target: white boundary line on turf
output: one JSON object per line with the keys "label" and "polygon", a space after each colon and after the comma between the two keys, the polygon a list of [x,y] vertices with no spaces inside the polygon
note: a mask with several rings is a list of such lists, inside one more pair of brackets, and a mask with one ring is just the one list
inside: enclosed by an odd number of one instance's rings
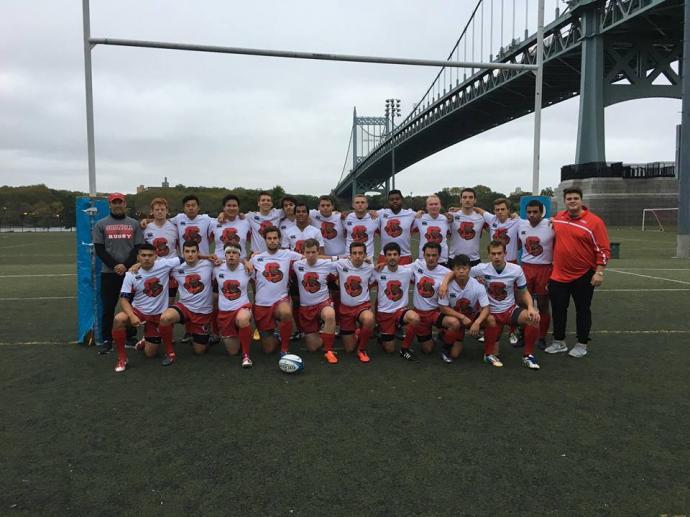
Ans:
{"label": "white boundary line on turf", "polygon": [[76,273],[69,273],[61,274],[58,273],[54,274],[34,274],[36,275],[28,274],[6,275],[0,275],[0,278],[10,278],[33,277],[59,277],[76,276]]}
{"label": "white boundary line on turf", "polygon": [[617,273],[631,275],[646,278],[653,279],[665,281],[686,285],[690,285],[690,282],[678,280],[670,279],[667,278],[648,275],[626,271],[619,270],[615,269],[607,268],[607,271],[615,272]]}
{"label": "white boundary line on turf", "polygon": [[24,297],[22,298],[18,297],[0,298],[0,302],[5,301],[23,301],[25,300],[30,301],[53,300],[57,300],[76,299],[76,296],[65,296],[61,297]]}

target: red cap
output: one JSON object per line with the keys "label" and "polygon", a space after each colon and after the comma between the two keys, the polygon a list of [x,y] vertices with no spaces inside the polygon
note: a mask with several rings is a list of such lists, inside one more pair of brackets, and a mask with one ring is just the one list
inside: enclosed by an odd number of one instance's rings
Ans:
{"label": "red cap", "polygon": [[116,193],[111,193],[108,197],[108,202],[112,202],[116,200],[120,200],[126,203],[126,199],[124,194],[115,192]]}

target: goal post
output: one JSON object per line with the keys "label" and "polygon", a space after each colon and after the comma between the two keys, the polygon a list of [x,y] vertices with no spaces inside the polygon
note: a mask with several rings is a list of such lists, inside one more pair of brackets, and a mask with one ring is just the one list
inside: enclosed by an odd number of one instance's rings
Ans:
{"label": "goal post", "polygon": [[642,215],[642,224],[641,231],[665,231],[665,227],[676,226],[678,218],[678,208],[644,208]]}

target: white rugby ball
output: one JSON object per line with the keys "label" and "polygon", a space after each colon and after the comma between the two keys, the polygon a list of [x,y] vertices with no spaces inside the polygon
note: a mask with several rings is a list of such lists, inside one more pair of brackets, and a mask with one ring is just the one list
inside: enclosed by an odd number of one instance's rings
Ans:
{"label": "white rugby ball", "polygon": [[301,372],[304,368],[304,364],[302,359],[298,355],[292,354],[286,354],[285,356],[281,357],[278,363],[279,367],[283,372],[291,374],[297,373]]}

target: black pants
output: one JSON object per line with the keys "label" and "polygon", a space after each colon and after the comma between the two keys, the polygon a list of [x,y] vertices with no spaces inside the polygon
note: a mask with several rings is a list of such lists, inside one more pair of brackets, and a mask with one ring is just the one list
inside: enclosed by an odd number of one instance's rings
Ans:
{"label": "black pants", "polygon": [[594,288],[590,282],[595,271],[588,271],[587,273],[572,282],[566,283],[550,280],[548,287],[552,310],[553,336],[555,340],[561,341],[565,339],[568,307],[571,295],[574,301],[576,312],[576,323],[577,339],[579,343],[587,344],[589,340],[589,334],[592,322],[591,311],[591,304]]}
{"label": "black pants", "polygon": [[[115,309],[118,303],[120,292],[125,275],[119,275],[115,273],[101,273],[101,299],[103,311],[102,322],[102,336],[104,341],[112,341],[112,333],[113,321],[115,313]],[[128,328],[127,332],[130,337],[135,335],[136,330]]]}

